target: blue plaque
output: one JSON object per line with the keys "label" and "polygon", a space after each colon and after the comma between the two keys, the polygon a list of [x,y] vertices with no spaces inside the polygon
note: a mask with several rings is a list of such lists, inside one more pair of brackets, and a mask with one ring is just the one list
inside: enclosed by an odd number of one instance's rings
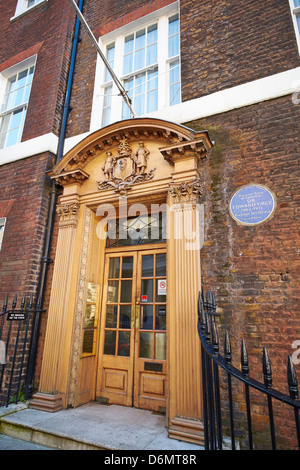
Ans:
{"label": "blue plaque", "polygon": [[266,187],[259,185],[249,185],[241,188],[235,192],[230,201],[230,215],[238,222],[245,225],[250,225],[248,226],[259,224],[267,220],[273,214],[275,207],[275,200],[273,195]]}

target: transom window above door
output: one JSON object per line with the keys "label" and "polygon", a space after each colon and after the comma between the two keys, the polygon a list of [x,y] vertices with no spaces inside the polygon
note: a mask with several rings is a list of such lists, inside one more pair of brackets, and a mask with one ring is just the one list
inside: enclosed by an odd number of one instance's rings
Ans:
{"label": "transom window above door", "polygon": [[149,215],[141,215],[137,217],[113,220],[108,222],[106,246],[108,248],[136,245],[141,245],[166,242],[167,231],[166,222],[166,213],[156,213]]}
{"label": "transom window above door", "polygon": [[[179,16],[177,12],[177,3],[173,7],[160,16],[147,15],[148,21],[143,24],[140,20],[131,24],[131,28],[120,28],[124,33],[115,36],[111,33],[102,39],[102,47],[110,65],[128,93],[133,108],[137,116],[143,116],[155,111],[178,104],[181,100],[180,65],[180,39]],[[111,76],[99,58],[95,87],[91,127],[102,127],[121,120],[132,118],[129,108],[120,95],[119,91],[113,81]],[[149,20],[149,16],[153,17],[153,21]]]}

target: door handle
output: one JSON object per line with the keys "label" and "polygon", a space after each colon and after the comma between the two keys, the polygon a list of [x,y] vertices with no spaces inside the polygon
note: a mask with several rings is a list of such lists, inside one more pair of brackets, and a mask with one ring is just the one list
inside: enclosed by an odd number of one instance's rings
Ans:
{"label": "door handle", "polygon": [[136,302],[136,303],[132,305],[131,312],[131,328],[138,328],[139,324],[139,318],[140,306],[139,302]]}
{"label": "door handle", "polygon": [[136,309],[135,304],[133,304],[131,310],[131,328],[132,330],[135,326],[136,314]]}

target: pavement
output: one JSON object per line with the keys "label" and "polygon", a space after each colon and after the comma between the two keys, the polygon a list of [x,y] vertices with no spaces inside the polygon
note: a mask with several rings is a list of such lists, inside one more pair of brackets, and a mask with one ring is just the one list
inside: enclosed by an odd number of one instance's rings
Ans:
{"label": "pavement", "polygon": [[52,413],[30,409],[27,404],[10,405],[6,407],[0,407],[0,450],[92,450],[121,451],[130,451],[134,450],[148,452],[152,451],[187,452],[197,452],[205,449],[201,446],[169,438],[166,423],[166,416],[149,411],[115,405],[104,405],[91,402],[76,408],[71,408]]}

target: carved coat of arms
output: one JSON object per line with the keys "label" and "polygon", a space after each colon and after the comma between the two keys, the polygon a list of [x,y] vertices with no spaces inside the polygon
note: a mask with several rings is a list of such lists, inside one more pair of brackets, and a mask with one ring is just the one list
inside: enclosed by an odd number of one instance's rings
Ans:
{"label": "carved coat of arms", "polygon": [[147,172],[147,161],[150,153],[148,149],[145,147],[143,142],[140,142],[137,150],[134,153],[126,140],[120,142],[117,155],[113,156],[112,152],[108,151],[104,165],[102,168],[105,179],[97,182],[99,190],[106,190],[111,189],[124,195],[127,190],[131,188],[133,184],[143,182],[152,179],[154,175],[155,169],[153,169]]}

